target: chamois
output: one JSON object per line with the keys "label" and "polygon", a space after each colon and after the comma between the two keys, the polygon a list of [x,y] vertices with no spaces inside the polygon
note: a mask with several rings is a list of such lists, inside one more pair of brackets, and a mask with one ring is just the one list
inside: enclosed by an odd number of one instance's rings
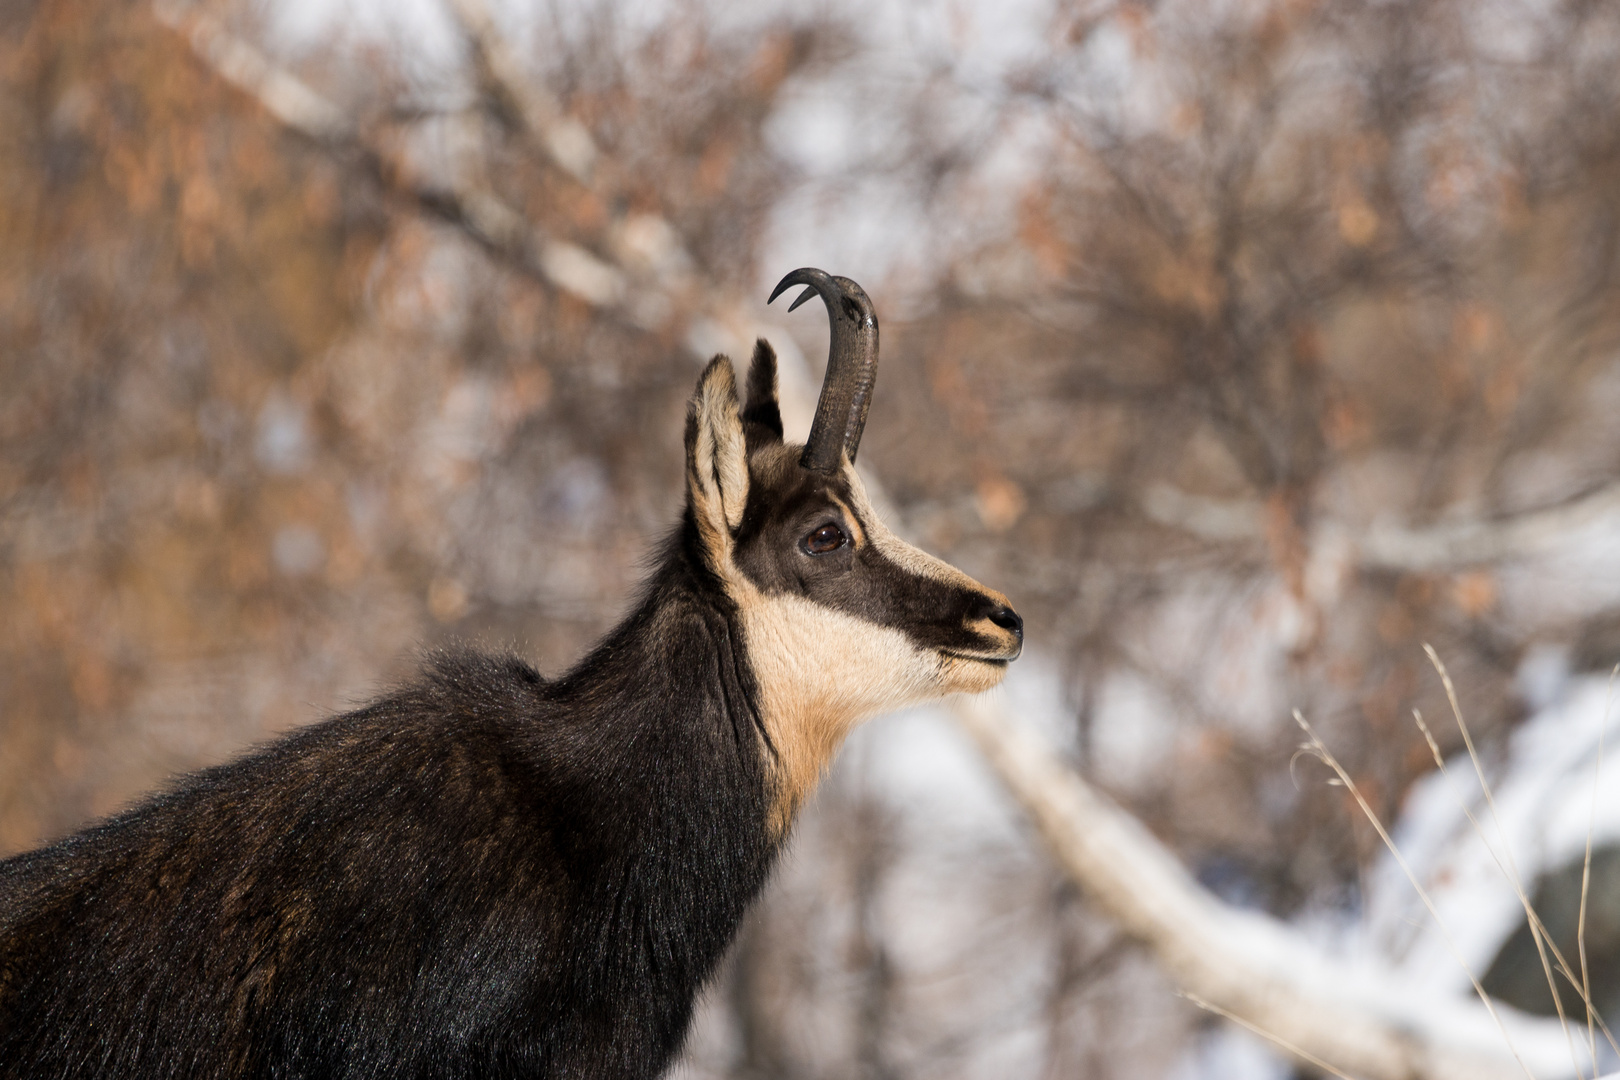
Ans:
{"label": "chamois", "polygon": [[702,373],[685,424],[687,504],[631,614],[568,673],[549,681],[515,656],[440,655],[416,683],[358,710],[308,726],[237,761],[183,778],[165,792],[63,841],[0,862],[0,1077],[647,1078],[664,1071],[681,1044],[699,991],[767,877],[796,812],[849,730],[862,719],[912,702],[994,686],[1021,649],[1022,624],[1003,596],[894,537],[875,515],[853,466],[874,384],[879,332],[871,301],[854,281],[803,268],[785,277],[770,299],[796,283],[826,302],[833,331],[828,373],[805,447],[784,443],[773,350],[758,342],[741,402],[729,359],[717,356]]}

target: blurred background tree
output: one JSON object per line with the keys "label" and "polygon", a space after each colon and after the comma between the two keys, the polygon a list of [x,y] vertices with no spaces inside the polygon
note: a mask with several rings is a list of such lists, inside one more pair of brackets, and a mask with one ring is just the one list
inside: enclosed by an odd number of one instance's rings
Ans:
{"label": "blurred background tree", "polygon": [[[679,419],[702,357],[747,347],[770,283],[793,266],[816,263],[861,280],[883,308],[886,361],[864,457],[917,541],[1009,593],[1029,618],[1031,684],[1076,767],[1122,799],[1223,898],[1307,924],[1354,925],[1378,845],[1337,790],[1291,776],[1293,706],[1309,712],[1387,821],[1433,761],[1407,714],[1446,712],[1418,643],[1445,655],[1489,754],[1569,676],[1620,659],[1620,365],[1620,6],[1608,3],[1100,3],[730,11],[718,5],[447,4],[383,34],[303,6],[109,4],[103,0],[0,4],[0,855],[67,833],[162,781],[355,703],[410,672],[421,649],[455,638],[520,651],[551,673],[566,667],[626,606],[643,553],[679,511]],[[685,1067],[692,1076],[1288,1075],[1259,1051],[1226,1068],[1198,1015],[1046,860],[988,790],[959,745],[912,717],[858,738],[801,827],[792,855],[710,998]],[[803,354],[823,348],[805,319]]]}

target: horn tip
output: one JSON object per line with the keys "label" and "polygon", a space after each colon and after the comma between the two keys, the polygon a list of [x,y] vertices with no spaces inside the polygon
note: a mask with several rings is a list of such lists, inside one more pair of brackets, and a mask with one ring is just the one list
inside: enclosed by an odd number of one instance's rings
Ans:
{"label": "horn tip", "polygon": [[770,303],[793,285],[800,284],[811,286],[819,291],[822,284],[834,280],[824,271],[810,267],[803,267],[788,273],[776,286],[766,303]]}

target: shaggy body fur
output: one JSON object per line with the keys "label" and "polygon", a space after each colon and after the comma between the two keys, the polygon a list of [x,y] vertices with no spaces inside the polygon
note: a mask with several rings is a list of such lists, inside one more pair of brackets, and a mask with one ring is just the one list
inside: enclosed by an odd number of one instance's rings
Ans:
{"label": "shaggy body fur", "polygon": [[194,776],[173,791],[83,834],[0,865],[0,1074],[10,1077],[646,1077],[658,1074],[681,1043],[694,998],[765,879],[777,845],[766,823],[770,794],[734,618],[692,561],[688,526],[636,614],[566,678],[548,683],[517,659],[444,657],[421,683],[364,709],[306,729],[250,758]]}
{"label": "shaggy body fur", "polygon": [[718,357],[705,372],[687,418],[688,507],[634,613],[567,676],[548,682],[516,658],[440,657],[420,682],[366,708],[307,728],[242,761],[200,773],[141,806],[55,845],[0,863],[0,1076],[35,1079],[91,1077],[462,1078],[647,1078],[661,1073],[681,1044],[696,996],[764,882],[792,816],[852,725],[880,710],[996,683],[1021,645],[1021,625],[1003,597],[892,537],[873,516],[847,458],[835,473],[806,470],[782,439],[772,354],[762,341],[753,363],[747,409],[738,401],[730,361]]}

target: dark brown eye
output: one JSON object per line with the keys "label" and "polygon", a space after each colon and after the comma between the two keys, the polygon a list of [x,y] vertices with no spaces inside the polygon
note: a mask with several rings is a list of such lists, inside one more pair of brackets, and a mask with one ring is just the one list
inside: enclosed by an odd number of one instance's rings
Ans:
{"label": "dark brown eye", "polygon": [[802,543],[803,549],[808,553],[814,555],[828,554],[842,547],[849,542],[847,534],[838,525],[830,523],[821,526],[806,536]]}

